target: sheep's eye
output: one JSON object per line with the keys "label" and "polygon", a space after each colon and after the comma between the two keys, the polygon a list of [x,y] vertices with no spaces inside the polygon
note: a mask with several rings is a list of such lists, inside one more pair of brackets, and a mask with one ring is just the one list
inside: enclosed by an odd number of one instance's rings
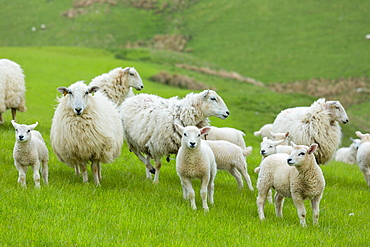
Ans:
{"label": "sheep's eye", "polygon": [[217,101],[215,97],[214,97],[209,98],[213,101],[217,102]]}
{"label": "sheep's eye", "polygon": [[269,146],[269,148],[274,148],[271,146]]}
{"label": "sheep's eye", "polygon": [[130,72],[129,74],[132,76],[134,76],[134,73]]}
{"label": "sheep's eye", "polygon": [[17,129],[14,131],[18,132],[18,129]]}
{"label": "sheep's eye", "polygon": [[200,137],[200,134],[198,134],[198,137]]}
{"label": "sheep's eye", "polygon": [[32,130],[28,130],[27,133],[28,133]]}
{"label": "sheep's eye", "polygon": [[70,91],[68,91],[68,94],[72,95],[74,94]]}
{"label": "sheep's eye", "polygon": [[304,156],[305,154],[306,153],[302,152],[297,155],[299,156]]}
{"label": "sheep's eye", "polygon": [[184,136],[187,136],[186,132],[185,134],[184,132]]}

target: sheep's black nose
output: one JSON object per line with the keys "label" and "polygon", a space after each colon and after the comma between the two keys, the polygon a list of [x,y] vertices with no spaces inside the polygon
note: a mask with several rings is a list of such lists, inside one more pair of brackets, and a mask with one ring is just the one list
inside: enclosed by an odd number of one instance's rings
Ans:
{"label": "sheep's black nose", "polygon": [[82,108],[75,108],[75,109],[77,115],[81,115]]}
{"label": "sheep's black nose", "polygon": [[228,111],[226,111],[226,114],[229,115],[231,113]]}
{"label": "sheep's black nose", "polygon": [[288,158],[287,161],[288,164],[291,164],[292,162],[292,158]]}
{"label": "sheep's black nose", "polygon": [[21,135],[19,136],[19,140],[21,140],[25,137],[22,135]]}
{"label": "sheep's black nose", "polygon": [[145,88],[143,87],[145,86],[141,86],[141,89]]}
{"label": "sheep's black nose", "polygon": [[191,142],[189,143],[191,147],[194,147],[196,143],[195,142]]}
{"label": "sheep's black nose", "polygon": [[265,154],[265,150],[261,150],[260,152],[262,155]]}

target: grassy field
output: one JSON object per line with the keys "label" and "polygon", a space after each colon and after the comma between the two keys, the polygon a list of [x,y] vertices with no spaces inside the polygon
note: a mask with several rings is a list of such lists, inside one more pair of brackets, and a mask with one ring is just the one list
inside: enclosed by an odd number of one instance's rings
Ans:
{"label": "grassy field", "polygon": [[[142,246],[285,246],[293,245],[326,246],[369,246],[369,190],[357,166],[334,162],[322,167],[327,184],[321,204],[319,226],[312,226],[310,206],[307,202],[309,228],[301,228],[292,200],[286,200],[283,219],[276,219],[272,205],[266,205],[266,221],[259,222],[255,202],[257,191],[250,192],[246,187],[240,192],[233,177],[225,172],[219,172],[215,182],[215,203],[207,214],[201,209],[191,211],[190,204],[182,199],[181,185],[175,171],[174,159],[163,166],[160,184],[156,185],[145,179],[145,169],[136,157],[124,146],[120,157],[111,164],[103,164],[103,179],[101,187],[93,185],[90,169],[89,174],[90,183],[84,185],[81,178],[75,176],[73,170],[57,160],[50,147],[49,132],[57,95],[56,87],[67,86],[78,80],[88,80],[117,66],[135,66],[143,78],[145,87],[143,92],[154,93],[166,97],[177,95],[183,96],[190,91],[165,86],[148,81],[149,77],[164,69],[175,69],[161,65],[134,61],[114,59],[114,54],[98,49],[50,47],[0,47],[0,54],[21,64],[26,74],[28,112],[18,114],[18,122],[30,124],[39,121],[36,129],[41,132],[48,146],[50,155],[50,185],[35,190],[30,170],[27,179],[28,188],[22,189],[17,182],[17,172],[13,164],[12,153],[14,142],[14,130],[10,123],[10,112],[4,114],[5,124],[0,127],[1,148],[0,157],[2,164],[0,168],[0,197],[2,202],[0,207],[0,241],[3,246],[115,246],[119,245]],[[253,170],[259,163],[258,147],[260,139],[253,136],[253,132],[266,122],[272,121],[274,115],[284,108],[296,105],[309,105],[314,99],[308,96],[278,94],[249,84],[193,73],[194,77],[206,83],[214,85],[232,112],[228,120],[211,119],[213,124],[219,126],[229,126],[241,129],[246,132],[246,143],[254,148],[253,154],[248,157],[248,170],[255,187],[257,177]],[[200,209],[199,182],[195,182],[197,204]],[[350,129],[358,126],[343,126]]]}

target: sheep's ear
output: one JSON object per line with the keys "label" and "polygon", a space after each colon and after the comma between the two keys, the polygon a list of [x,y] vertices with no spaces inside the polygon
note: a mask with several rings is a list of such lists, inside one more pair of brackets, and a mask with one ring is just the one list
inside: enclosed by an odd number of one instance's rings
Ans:
{"label": "sheep's ear", "polygon": [[287,133],[286,131],[285,137],[286,139],[289,135],[289,130]]}
{"label": "sheep's ear", "polygon": [[174,125],[177,131],[182,135],[184,131],[185,128],[180,125],[176,123],[174,123]]}
{"label": "sheep's ear", "polygon": [[356,131],[355,133],[361,140],[364,136],[365,135],[360,132],[360,131]]}
{"label": "sheep's ear", "polygon": [[18,126],[18,125],[15,120],[11,120],[11,122],[14,128],[17,128]]}
{"label": "sheep's ear", "polygon": [[308,152],[308,154],[311,154],[315,152],[318,146],[318,144],[314,143],[309,147]]}
{"label": "sheep's ear", "polygon": [[263,137],[263,141],[267,141],[269,139],[267,137]]}
{"label": "sheep's ear", "polygon": [[209,88],[204,94],[202,98],[205,99],[206,99],[206,98],[208,95],[210,91]]}
{"label": "sheep's ear", "polygon": [[292,142],[290,142],[293,148],[297,146],[294,142],[290,141]]}
{"label": "sheep's ear", "polygon": [[69,93],[69,92],[68,88],[64,87],[60,87],[56,89],[58,90],[57,91],[63,94],[64,96]]}
{"label": "sheep's ear", "polygon": [[284,140],[283,138],[282,140],[274,141],[274,144],[275,146],[283,142]]}
{"label": "sheep's ear", "polygon": [[269,130],[268,130],[270,134],[274,139],[275,137],[277,135],[273,132]]}
{"label": "sheep's ear", "polygon": [[130,73],[129,72],[131,67],[127,67],[123,69],[124,74]]}
{"label": "sheep's ear", "polygon": [[34,123],[36,124],[29,125],[30,129],[33,130],[38,124],[38,122]]}
{"label": "sheep's ear", "polygon": [[203,135],[209,132],[211,129],[210,127],[202,127],[204,128],[200,129],[201,134]]}
{"label": "sheep's ear", "polygon": [[88,93],[92,93],[93,94],[99,90],[101,88],[98,86],[92,86],[88,88]]}

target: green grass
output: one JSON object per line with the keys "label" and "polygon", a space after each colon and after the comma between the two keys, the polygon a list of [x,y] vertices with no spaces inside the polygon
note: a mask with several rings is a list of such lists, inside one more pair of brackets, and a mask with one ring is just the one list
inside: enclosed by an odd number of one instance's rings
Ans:
{"label": "green grass", "polygon": [[[94,186],[89,168],[89,184],[82,184],[82,177],[76,177],[73,170],[57,160],[50,147],[49,132],[59,85],[68,86],[78,80],[87,80],[116,67],[136,66],[144,82],[144,93],[153,93],[166,97],[186,94],[190,92],[149,82],[147,78],[163,70],[187,73],[170,65],[162,65],[146,62],[115,59],[113,53],[98,49],[54,47],[0,47],[0,54],[21,64],[25,72],[27,89],[26,102],[29,111],[18,114],[18,122],[30,124],[39,121],[36,129],[41,132],[48,146],[50,155],[49,170],[49,186],[43,186],[38,190],[34,188],[30,170],[27,175],[27,188],[21,188],[17,181],[17,172],[13,164],[12,151],[14,143],[14,130],[10,123],[11,117],[9,111],[4,114],[5,124],[0,127],[0,159],[2,163],[0,167],[0,241],[3,246],[118,246],[122,245],[137,246],[293,246],[303,245],[316,246],[367,246],[369,242],[368,234],[370,217],[368,213],[369,190],[358,167],[337,162],[322,167],[327,184],[321,204],[319,226],[312,226],[312,213],[308,202],[306,203],[308,228],[301,228],[295,207],[289,198],[285,202],[283,219],[276,219],[272,204],[265,205],[266,220],[262,223],[258,218],[256,204],[257,191],[252,192],[245,188],[240,192],[233,177],[225,172],[219,172],[215,182],[215,203],[207,214],[200,209],[199,182],[195,180],[197,211],[191,210],[189,202],[183,200],[181,186],[175,170],[175,161],[166,162],[161,171],[160,184],[156,185],[145,179],[144,165],[124,146],[120,157],[111,164],[103,164],[103,179],[101,187]],[[314,99],[306,96],[291,94],[287,95],[274,93],[252,85],[190,72],[186,72],[198,80],[216,87],[230,109],[232,115],[226,120],[211,118],[213,125],[234,127],[246,131],[246,143],[254,147],[253,153],[248,159],[248,170],[255,187],[257,176],[252,170],[261,162],[258,152],[260,139],[253,136],[253,132],[265,123],[270,122],[281,109],[297,105],[309,105]],[[348,128],[357,128],[354,122]]]}

